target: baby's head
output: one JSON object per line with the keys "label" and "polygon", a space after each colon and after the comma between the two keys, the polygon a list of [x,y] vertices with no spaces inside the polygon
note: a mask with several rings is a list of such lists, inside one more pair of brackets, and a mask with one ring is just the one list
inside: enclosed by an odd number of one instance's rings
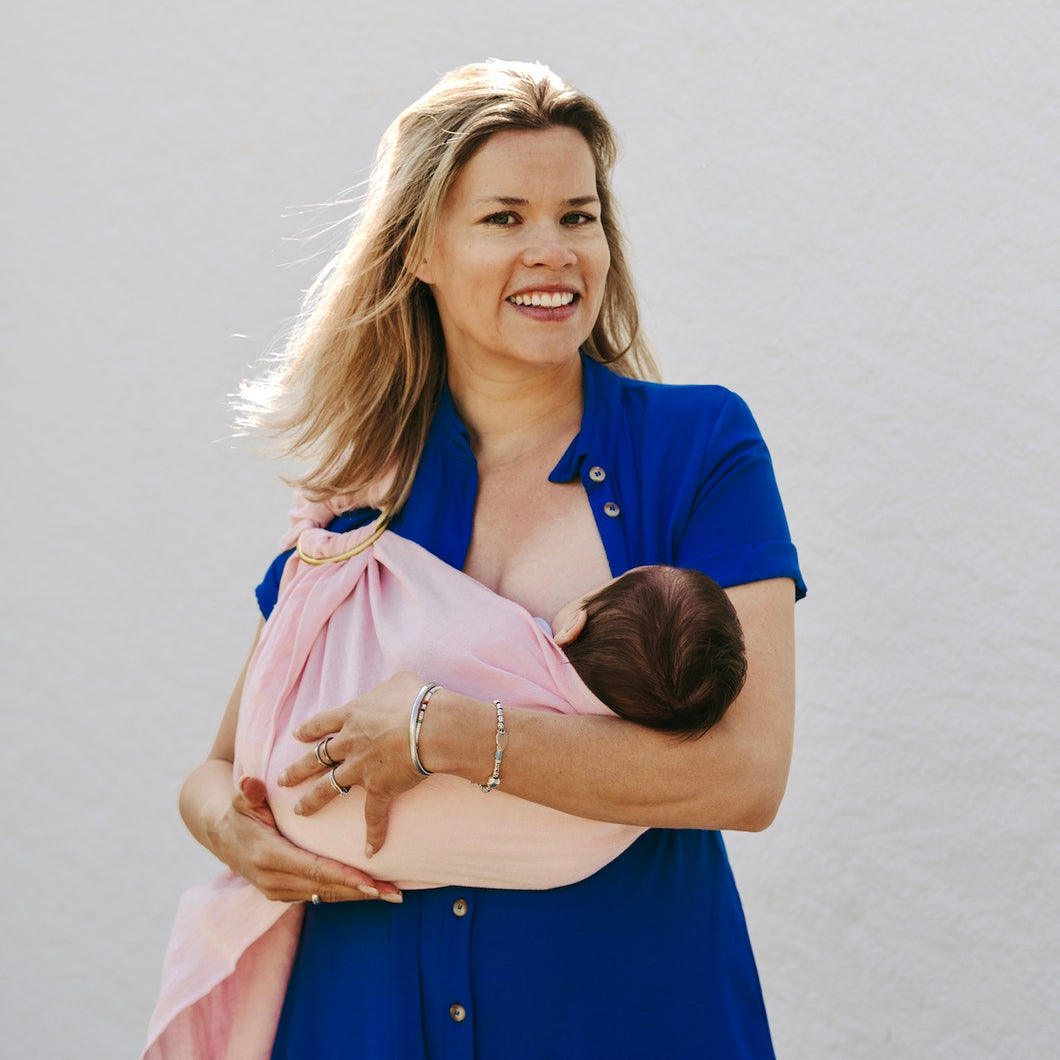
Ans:
{"label": "baby's head", "polygon": [[619,716],[656,729],[693,736],[706,731],[719,720],[742,688],[747,671],[742,631],[735,611],[723,589],[699,570],[650,565],[631,570],[599,590],[566,605],[553,622],[556,640],[586,685]]}

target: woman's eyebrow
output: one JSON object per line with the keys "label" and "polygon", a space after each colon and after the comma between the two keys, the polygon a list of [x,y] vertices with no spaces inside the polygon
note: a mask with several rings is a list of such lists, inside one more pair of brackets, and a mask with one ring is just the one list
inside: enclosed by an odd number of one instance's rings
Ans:
{"label": "woman's eyebrow", "polygon": [[[508,196],[492,195],[473,200],[473,205],[478,206],[488,204],[498,204],[506,206],[524,206],[529,205],[529,200],[525,198]],[[595,194],[570,198],[565,201],[565,205],[575,207],[599,203],[599,199]]]}

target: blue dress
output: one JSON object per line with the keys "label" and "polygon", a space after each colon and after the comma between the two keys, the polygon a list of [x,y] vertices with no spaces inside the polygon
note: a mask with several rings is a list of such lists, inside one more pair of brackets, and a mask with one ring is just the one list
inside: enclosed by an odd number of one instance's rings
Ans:
{"label": "blue dress", "polygon": [[[456,887],[406,891],[401,906],[372,901],[309,906],[274,1046],[273,1060],[310,1057],[316,1060],[546,1060],[550,1058],[769,1058],[773,1053],[762,995],[740,902],[719,832],[651,829],[608,866],[577,884],[546,891],[518,891]],[[765,444],[744,402],[722,387],[660,385],[623,378],[583,356],[584,411],[581,428],[549,480],[583,482],[613,574],[655,562],[702,569],[725,587],[775,577],[792,577],[799,597],[805,593]],[[447,391],[442,395],[408,503],[390,527],[462,569],[470,542],[478,475],[469,439]],[[285,553],[257,589],[264,615],[273,607]],[[332,528],[347,531],[375,514],[359,511],[338,518]]]}

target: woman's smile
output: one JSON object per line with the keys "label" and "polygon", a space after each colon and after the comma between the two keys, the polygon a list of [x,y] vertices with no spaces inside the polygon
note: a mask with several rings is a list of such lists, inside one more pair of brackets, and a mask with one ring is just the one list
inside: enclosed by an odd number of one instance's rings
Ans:
{"label": "woman's smile", "polygon": [[568,289],[536,289],[531,291],[522,291],[510,296],[507,300],[516,310],[534,320],[544,322],[567,322],[577,313],[579,296],[575,291]]}
{"label": "woman's smile", "polygon": [[559,308],[570,305],[577,296],[573,291],[534,291],[510,296],[509,301],[518,306],[527,306],[551,308]]}

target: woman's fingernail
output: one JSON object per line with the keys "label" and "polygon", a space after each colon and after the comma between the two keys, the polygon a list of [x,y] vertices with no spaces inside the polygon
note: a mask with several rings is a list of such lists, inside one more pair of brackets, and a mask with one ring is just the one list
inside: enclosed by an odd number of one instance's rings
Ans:
{"label": "woman's fingernail", "polygon": [[366,858],[372,858],[375,852],[375,848],[370,844],[366,844],[365,849],[365,854]]}
{"label": "woman's fingernail", "polygon": [[287,782],[288,776],[286,770],[277,777],[277,782],[280,786],[284,786]]}
{"label": "woman's fingernail", "polygon": [[301,801],[294,806],[293,811],[295,814],[300,816],[303,815],[303,806]]}
{"label": "woman's fingernail", "polygon": [[357,886],[357,890],[366,896],[372,898],[376,898],[380,897],[380,893],[376,888],[369,885],[362,884]]}
{"label": "woman's fingernail", "polygon": [[382,900],[392,904],[399,904],[403,902],[403,895],[400,893],[387,893],[379,895]]}

